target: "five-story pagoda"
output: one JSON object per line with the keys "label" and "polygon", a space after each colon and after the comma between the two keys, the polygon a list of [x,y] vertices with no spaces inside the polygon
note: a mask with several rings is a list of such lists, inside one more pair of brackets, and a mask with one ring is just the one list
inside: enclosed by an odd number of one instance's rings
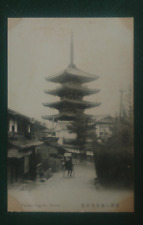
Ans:
{"label": "five-story pagoda", "polygon": [[[82,139],[81,136],[81,131],[83,134],[83,129],[86,130],[86,128],[84,129],[83,125],[84,123],[82,121],[82,129],[80,129],[81,124],[76,122],[79,118],[85,121],[92,121],[92,116],[84,113],[85,109],[87,109],[98,106],[101,104],[97,102],[91,102],[82,100],[84,96],[87,96],[99,92],[99,90],[97,89],[90,89],[84,86],[85,83],[93,81],[97,79],[98,77],[97,75],[93,75],[85,72],[81,70],[76,67],[73,61],[74,52],[73,51],[73,35],[71,35],[70,56],[70,63],[68,67],[63,71],[62,72],[55,75],[49,76],[51,77],[46,78],[46,80],[52,82],[59,83],[60,85],[59,87],[53,90],[46,90],[45,93],[48,94],[60,97],[60,100],[55,102],[49,103],[45,103],[42,105],[56,109],[60,112],[59,113],[55,115],[43,116],[43,119],[45,119],[57,122],[60,121],[68,121],[73,123],[73,127],[76,123],[76,127],[75,132],[77,133],[77,137],[76,144],[81,145],[81,143],[82,142],[77,139]],[[73,130],[71,126],[71,130],[75,131],[74,130],[74,128]],[[77,147],[80,149],[81,146]],[[89,125],[88,128],[89,130]]]}

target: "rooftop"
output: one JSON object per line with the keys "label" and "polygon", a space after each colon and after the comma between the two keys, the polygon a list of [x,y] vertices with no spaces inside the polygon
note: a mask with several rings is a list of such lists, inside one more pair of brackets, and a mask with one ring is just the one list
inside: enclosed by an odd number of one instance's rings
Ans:
{"label": "rooftop", "polygon": [[12,140],[14,139],[10,140],[9,138],[8,142],[9,144],[20,149],[24,149],[32,147],[35,147],[40,145],[44,143],[44,142],[37,140],[29,140],[24,137],[20,137],[22,138],[19,138],[15,140],[16,139]]}
{"label": "rooftop", "polygon": [[69,90],[73,95],[79,95],[77,94],[84,96],[97,93],[101,90],[97,89],[90,89],[86,87],[82,86],[76,86],[73,84],[63,84],[63,85],[53,90],[46,90],[45,93],[54,95],[59,96],[63,96],[69,94]]}
{"label": "rooftop", "polygon": [[[67,112],[66,113],[62,113],[54,115],[44,116],[41,118],[48,120],[55,121],[59,121],[57,120],[62,121],[74,121],[72,120],[76,118],[76,114],[75,113],[71,113]],[[91,118],[93,116],[91,115],[85,114],[83,115],[87,118]]]}
{"label": "rooftop", "polygon": [[98,106],[101,104],[97,102],[91,102],[80,100],[76,100],[65,98],[63,98],[63,100],[51,103],[45,103],[42,105],[58,109],[69,108],[70,106],[73,110],[74,105],[75,106],[77,107],[78,105],[78,108],[84,109]]}
{"label": "rooftop", "polygon": [[8,158],[17,158],[18,159],[26,156],[32,154],[32,151],[24,152],[19,152],[18,149],[14,148],[10,149],[9,149],[8,153],[7,157],[8,155]]}
{"label": "rooftop", "polygon": [[98,77],[97,75],[88,73],[77,68],[76,66],[71,66],[71,65],[69,66],[64,70],[58,73],[47,78],[45,79],[48,81],[49,81],[57,83],[62,83],[68,81],[70,80],[68,79],[74,80],[79,82],[84,83],[90,82],[95,80],[98,79],[99,75]]}
{"label": "rooftop", "polygon": [[46,125],[42,123],[41,122],[36,120],[33,118],[27,116],[21,113],[15,111],[11,109],[8,109],[8,116],[12,116],[10,117],[15,118],[25,119],[23,120],[27,121],[32,124],[36,124],[37,126],[42,128],[45,129],[46,129]]}

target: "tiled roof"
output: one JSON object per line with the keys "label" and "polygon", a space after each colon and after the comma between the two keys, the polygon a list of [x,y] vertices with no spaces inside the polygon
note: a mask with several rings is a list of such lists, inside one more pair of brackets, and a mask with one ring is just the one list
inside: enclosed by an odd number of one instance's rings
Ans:
{"label": "tiled roof", "polygon": [[40,145],[44,143],[45,142],[34,140],[28,140],[25,138],[21,138],[23,139],[13,140],[8,140],[8,143],[11,144],[11,145],[21,149],[32,147],[35,147]]}
{"label": "tiled roof", "polygon": [[16,118],[22,118],[26,120],[30,123],[38,125],[38,126],[44,128],[42,129],[46,129],[46,126],[39,121],[38,121],[33,118],[27,116],[21,113],[15,111],[9,108],[8,111],[8,115],[10,115]]}
{"label": "tiled roof", "polygon": [[96,76],[98,75],[88,73],[81,70],[76,67],[68,66],[70,67],[68,67],[64,70],[59,73],[58,73],[47,78],[46,78],[48,81],[60,83],[67,77],[71,77],[76,78],[80,80],[84,83],[92,81],[97,79],[100,76]]}
{"label": "tiled roof", "polygon": [[76,100],[65,98],[63,99],[62,100],[62,101],[55,102],[51,103],[43,103],[44,106],[46,106],[58,109],[65,107],[63,106],[67,107],[67,104],[70,104],[70,106],[75,105],[76,105],[80,108],[86,109],[87,108],[95,107],[100,105],[102,103],[95,102],[91,102],[80,100]]}
{"label": "tiled roof", "polygon": [[[58,120],[65,121],[73,121],[74,118],[76,118],[76,114],[72,113],[63,113],[59,114],[46,116],[42,116],[43,119],[54,121],[52,120],[56,121]],[[92,115],[84,114],[84,116],[88,118],[92,118],[93,116]]]}
{"label": "tiled roof", "polygon": [[32,151],[24,152],[19,152],[18,149],[9,149],[8,152],[8,156],[7,154],[8,158],[18,158],[16,159],[21,158],[28,155],[32,154]]}
{"label": "tiled roof", "polygon": [[72,91],[73,94],[81,94],[83,96],[94,94],[99,92],[101,90],[97,89],[90,89],[86,87],[82,86],[81,87],[73,85],[74,84],[65,84],[53,90],[45,90],[45,93],[48,94],[59,96],[63,96],[67,94],[68,92],[69,94],[69,90]]}

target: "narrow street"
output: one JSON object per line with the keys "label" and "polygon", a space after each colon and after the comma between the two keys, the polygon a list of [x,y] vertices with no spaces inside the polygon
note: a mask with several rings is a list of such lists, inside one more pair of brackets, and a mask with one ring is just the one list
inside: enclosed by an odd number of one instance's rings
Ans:
{"label": "narrow street", "polygon": [[[94,180],[96,176],[93,162],[75,162],[74,173],[72,177],[64,176],[62,171],[53,174],[53,176],[42,183],[37,181],[26,184],[18,184],[14,186],[9,187],[8,194],[8,210],[11,211],[15,210],[32,212],[30,211],[57,212],[104,212],[133,211],[133,190],[106,190],[102,187],[96,188]],[[13,208],[15,203],[20,208]]]}

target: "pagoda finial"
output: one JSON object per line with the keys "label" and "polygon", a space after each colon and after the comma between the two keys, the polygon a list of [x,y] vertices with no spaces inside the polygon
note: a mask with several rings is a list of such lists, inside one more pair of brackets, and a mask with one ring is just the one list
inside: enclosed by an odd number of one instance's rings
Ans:
{"label": "pagoda finial", "polygon": [[71,32],[71,38],[70,51],[70,66],[71,66],[75,65],[73,64],[74,54],[73,41],[73,32]]}

